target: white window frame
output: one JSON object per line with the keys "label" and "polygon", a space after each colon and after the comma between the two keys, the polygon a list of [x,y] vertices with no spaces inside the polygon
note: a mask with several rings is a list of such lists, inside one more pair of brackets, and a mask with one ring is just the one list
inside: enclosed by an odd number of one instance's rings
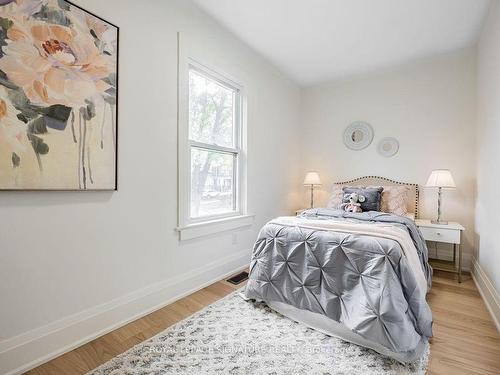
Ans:
{"label": "white window frame", "polygon": [[[179,226],[176,228],[180,235],[181,240],[194,238],[223,231],[251,225],[253,221],[253,216],[247,214],[246,197],[246,104],[244,87],[226,74],[220,72],[207,66],[189,57],[183,59],[181,53],[179,60],[178,89],[178,186],[179,190],[178,217]],[[190,139],[189,134],[189,73],[192,70],[211,79],[235,92],[233,135],[234,139],[234,147],[227,147],[202,143]],[[235,159],[233,171],[233,202],[234,211],[218,215],[205,216],[191,219],[191,152],[192,147],[232,154]]]}
{"label": "white window frame", "polygon": [[[191,217],[191,199],[188,200],[187,215],[187,223],[190,224],[216,220],[229,217],[241,215],[240,186],[240,172],[241,168],[240,164],[241,156],[241,125],[242,121],[241,110],[241,86],[224,77],[220,74],[213,71],[192,60],[188,63],[188,74],[193,71],[202,76],[214,81],[221,86],[226,88],[234,92],[233,117],[233,147],[228,147],[191,140],[189,137],[189,117],[188,120],[188,134],[189,156],[189,168],[191,177],[191,149],[196,148],[208,151],[214,151],[234,156],[233,157],[233,211],[226,213],[213,215],[209,215],[195,218]],[[187,188],[191,193],[191,178],[189,178]]]}

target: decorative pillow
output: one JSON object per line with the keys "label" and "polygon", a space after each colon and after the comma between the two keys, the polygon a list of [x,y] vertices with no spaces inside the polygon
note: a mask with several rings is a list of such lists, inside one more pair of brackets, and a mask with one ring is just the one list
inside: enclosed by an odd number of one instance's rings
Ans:
{"label": "decorative pillow", "polygon": [[344,195],[343,188],[348,188],[352,187],[354,188],[356,186],[347,186],[339,184],[333,184],[330,197],[326,207],[332,209],[340,209],[341,205],[343,202],[343,197]]}
{"label": "decorative pillow", "polygon": [[408,215],[408,197],[410,190],[410,186],[383,186],[383,190],[381,204],[381,211],[398,215],[403,216]]}
{"label": "decorative pillow", "polygon": [[356,193],[362,195],[366,198],[364,202],[359,202],[361,203],[361,207],[363,211],[380,211],[381,203],[381,199],[383,187],[370,188],[354,187],[344,187],[342,191],[346,194]]}
{"label": "decorative pillow", "polygon": [[331,195],[327,204],[327,208],[334,209],[340,209],[340,207],[343,202],[343,194],[344,196],[343,190],[342,190],[344,186],[339,184],[333,184],[332,188]]}

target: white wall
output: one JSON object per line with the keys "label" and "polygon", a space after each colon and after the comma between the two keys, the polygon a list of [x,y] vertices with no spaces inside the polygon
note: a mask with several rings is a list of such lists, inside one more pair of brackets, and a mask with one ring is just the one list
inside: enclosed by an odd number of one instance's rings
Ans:
{"label": "white wall", "polygon": [[[1,192],[0,200],[0,373],[19,364],[18,359],[24,364],[49,352],[64,340],[42,350],[15,353],[16,359],[1,350],[69,325],[74,321],[128,301],[176,280],[190,279],[176,286],[179,294],[248,263],[253,242],[261,225],[273,216],[290,213],[297,204],[292,192],[296,185],[298,156],[288,151],[297,148],[299,119],[300,89],[277,70],[188,2],[181,0],[124,1],[120,0],[78,0],[80,5],[120,26],[119,185],[118,192]],[[245,86],[248,96],[248,212],[257,216],[251,228],[180,243],[174,229],[177,225],[177,97],[177,30],[188,34],[208,51],[206,63],[229,74]],[[143,310],[150,308],[161,302],[153,300],[142,303]],[[96,327],[83,329],[74,337],[90,334]],[[110,319],[114,323],[122,316],[116,312]],[[133,309],[126,313],[131,315],[141,312]]]}
{"label": "white wall", "polygon": [[[465,250],[470,256],[474,247],[474,206],[476,191],[476,49],[469,49],[392,69],[306,89],[302,92],[276,69],[186,1],[79,0],[81,5],[120,26],[119,192],[21,192],[0,194],[0,373],[42,358],[48,359],[64,346],[69,349],[121,321],[132,318],[248,263],[252,244],[261,225],[271,217],[290,213],[292,208],[307,207],[308,192],[295,193],[304,172],[311,169],[320,171],[325,186],[317,193],[317,206],[326,203],[331,182],[369,174],[379,175],[423,185],[432,168],[451,168],[458,186],[457,191],[446,193],[444,199],[445,219],[461,221],[466,227]],[[210,66],[218,67],[245,85],[248,97],[248,207],[257,218],[251,228],[180,243],[174,229],[177,225],[177,75],[177,31],[188,36]],[[496,4],[479,46],[479,107],[480,111],[479,152],[479,187],[477,232],[481,239],[480,262],[499,287],[500,278],[493,268],[500,263],[498,245],[494,239],[495,183],[499,179],[498,162],[500,75],[500,10]],[[375,128],[375,140],[369,148],[360,152],[348,151],[341,141],[344,128],[354,120],[368,121]],[[399,138],[401,149],[396,157],[385,159],[376,154],[376,142],[385,135]],[[435,192],[422,191],[421,217],[434,217],[436,203]]]}
{"label": "white wall", "polygon": [[[316,202],[320,206],[326,204],[331,183],[366,175],[377,175],[403,181],[424,185],[432,169],[449,168],[454,175],[458,190],[444,193],[443,210],[445,219],[459,221],[467,228],[464,243],[465,252],[469,255],[472,251],[474,242],[475,160],[475,48],[436,57],[384,71],[364,75],[338,82],[317,86],[304,90],[302,107],[303,171],[311,169],[319,171],[324,184]],[[360,151],[351,151],[344,146],[342,139],[344,129],[355,120],[365,120],[373,126],[375,134],[374,141],[367,149]],[[399,153],[390,159],[378,155],[376,149],[377,141],[386,136],[396,137],[400,143]],[[420,218],[433,218],[436,214],[436,191],[422,190]],[[303,193],[303,204],[307,206],[308,198],[307,191]]]}
{"label": "white wall", "polygon": [[500,209],[500,201],[497,197],[499,193],[500,179],[500,32],[500,2],[493,1],[488,18],[482,32],[478,48],[478,134],[477,138],[478,144],[478,158],[477,162],[478,182],[478,191],[476,211],[476,228],[479,244],[478,259],[479,263],[486,274],[493,282],[497,291],[500,291],[500,244],[498,240],[498,225],[499,221],[497,215]]}

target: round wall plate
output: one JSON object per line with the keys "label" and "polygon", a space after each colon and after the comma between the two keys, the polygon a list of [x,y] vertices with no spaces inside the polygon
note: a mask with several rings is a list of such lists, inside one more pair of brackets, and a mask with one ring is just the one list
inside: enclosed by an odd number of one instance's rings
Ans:
{"label": "round wall plate", "polygon": [[398,153],[399,148],[399,144],[398,140],[392,137],[387,137],[380,140],[377,147],[378,153],[382,156],[387,157],[391,157]]}
{"label": "round wall plate", "polygon": [[347,127],[344,132],[344,142],[345,146],[352,150],[361,150],[369,146],[373,140],[374,132],[372,127],[366,122],[358,121],[359,122],[354,122]]}

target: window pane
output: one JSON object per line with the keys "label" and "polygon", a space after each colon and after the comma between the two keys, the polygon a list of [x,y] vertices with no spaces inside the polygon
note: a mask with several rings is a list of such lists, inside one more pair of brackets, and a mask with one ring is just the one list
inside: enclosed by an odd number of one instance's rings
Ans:
{"label": "window pane", "polygon": [[195,141],[229,147],[233,147],[234,143],[234,132],[233,128],[234,113],[235,91],[221,85],[216,81],[204,76],[193,70],[189,71],[189,115],[190,139]]}
{"label": "window pane", "polygon": [[196,218],[206,216],[218,215],[235,211],[233,182],[233,174],[235,162],[235,156],[232,154],[217,152],[193,147],[191,150],[191,217]]}

